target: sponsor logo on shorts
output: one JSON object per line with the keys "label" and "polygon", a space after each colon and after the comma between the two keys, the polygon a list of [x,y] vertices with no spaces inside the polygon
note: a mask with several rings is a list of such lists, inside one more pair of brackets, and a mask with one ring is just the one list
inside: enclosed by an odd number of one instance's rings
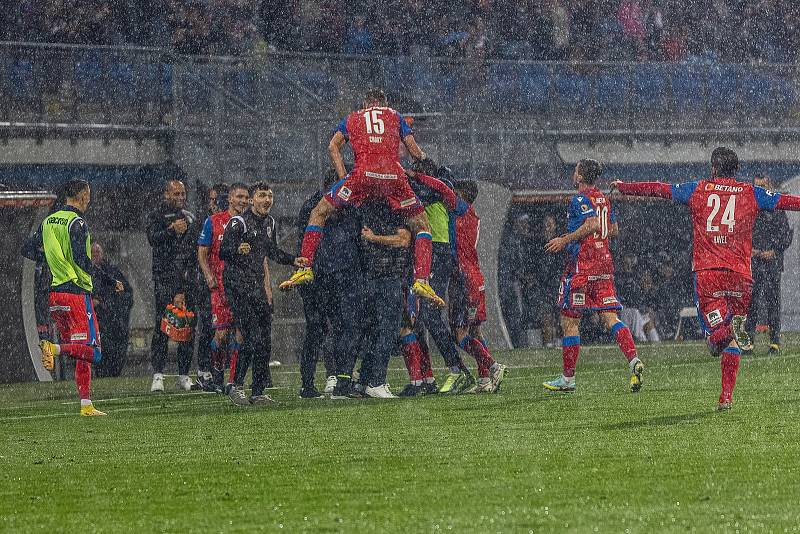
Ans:
{"label": "sponsor logo on shorts", "polygon": [[477,308],[468,308],[468,317],[470,320],[474,320],[476,318],[477,312]]}
{"label": "sponsor logo on shorts", "polygon": [[338,190],[337,196],[343,200],[348,201],[352,193],[352,191],[348,188],[344,186],[342,186],[339,191]]}
{"label": "sponsor logo on shorts", "polygon": [[69,306],[50,306],[48,310],[52,312],[55,311],[67,311],[67,312],[71,311],[71,307]]}
{"label": "sponsor logo on shorts", "polygon": [[712,293],[712,296],[716,298],[725,297],[731,297],[740,298],[743,296],[743,292],[732,291],[722,290],[724,291],[719,291]]}
{"label": "sponsor logo on shorts", "polygon": [[610,297],[604,297],[602,301],[604,305],[605,304],[608,304],[617,303],[618,301],[616,297],[612,296]]}
{"label": "sponsor logo on shorts", "polygon": [[418,198],[414,197],[413,198],[407,199],[400,202],[400,207],[403,208],[411,206],[416,204],[417,203],[417,199]]}
{"label": "sponsor logo on shorts", "polygon": [[723,319],[720,311],[718,309],[710,312],[706,315],[707,320],[709,327],[713,327],[721,323]]}
{"label": "sponsor logo on shorts", "polygon": [[591,275],[587,276],[587,280],[590,281],[606,280],[610,280],[612,275],[608,274],[603,274],[601,275]]}
{"label": "sponsor logo on shorts", "polygon": [[88,334],[84,333],[78,333],[70,336],[70,340],[73,341],[84,341],[88,340]]}
{"label": "sponsor logo on shorts", "polygon": [[581,306],[585,305],[585,294],[583,293],[574,293],[572,296],[572,304],[576,306]]}

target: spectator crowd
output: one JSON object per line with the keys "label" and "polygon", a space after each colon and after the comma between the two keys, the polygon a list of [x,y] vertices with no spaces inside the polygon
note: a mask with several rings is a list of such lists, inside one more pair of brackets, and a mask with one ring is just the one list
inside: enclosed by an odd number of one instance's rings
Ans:
{"label": "spectator crowd", "polygon": [[326,0],[9,0],[0,14],[0,39],[23,41],[94,44],[124,44],[165,47],[187,54],[240,55],[263,49],[331,53],[402,55],[417,54],[458,57],[544,60],[739,61],[794,62],[800,33],[800,4],[791,0],[696,0],[688,2],[673,0],[468,0],[464,2],[446,2],[442,0],[358,0],[344,4]]}

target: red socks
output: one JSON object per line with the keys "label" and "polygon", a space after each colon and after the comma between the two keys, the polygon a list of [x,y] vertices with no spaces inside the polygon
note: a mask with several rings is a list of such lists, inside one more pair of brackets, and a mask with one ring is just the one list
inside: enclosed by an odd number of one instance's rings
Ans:
{"label": "red socks", "polygon": [[313,263],[314,256],[322,237],[322,227],[310,225],[305,228],[305,230],[301,247],[301,251],[300,256],[309,259],[309,264]]}
{"label": "red socks", "polygon": [[229,343],[228,348],[228,352],[230,359],[229,382],[233,382],[233,379],[235,375],[236,367],[238,361],[238,357],[240,348],[240,344],[235,341]]}
{"label": "red socks", "polygon": [[574,377],[575,371],[580,349],[580,336],[569,336],[562,339],[563,374],[566,377]]}
{"label": "red socks", "polygon": [[432,235],[428,232],[419,232],[416,236],[414,244],[415,261],[414,264],[414,277],[418,280],[427,280],[430,274],[432,257]]}
{"label": "red socks", "polygon": [[75,381],[78,391],[80,400],[90,399],[91,387],[91,365],[89,362],[79,358],[76,362],[75,371]]}
{"label": "red socks", "polygon": [[712,332],[708,338],[708,340],[715,352],[719,352],[729,345],[733,337],[732,328],[730,324],[726,324],[721,326]]}
{"label": "red socks", "polygon": [[465,336],[459,343],[459,346],[468,353],[475,358],[478,369],[478,374],[480,378],[487,378],[489,375],[491,366],[495,363],[495,361],[484,345],[479,341],[469,336]]}
{"label": "red socks", "polygon": [[629,329],[622,321],[618,321],[611,329],[611,334],[614,336],[619,347],[629,362],[637,357],[637,353],[633,338]]}
{"label": "red socks", "polygon": [[414,332],[402,337],[402,353],[409,375],[410,380],[414,382],[423,380],[423,373],[421,368],[422,354],[422,350]]}
{"label": "red socks", "polygon": [[736,382],[740,361],[740,349],[729,347],[722,352],[720,361],[722,374],[722,389],[719,401],[721,403],[730,403],[732,398],[732,393]]}

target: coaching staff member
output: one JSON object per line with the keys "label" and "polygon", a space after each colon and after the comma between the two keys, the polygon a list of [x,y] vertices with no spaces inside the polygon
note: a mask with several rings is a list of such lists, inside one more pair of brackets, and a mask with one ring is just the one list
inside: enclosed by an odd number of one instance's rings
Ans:
{"label": "coaching staff member", "polygon": [[[146,232],[148,240],[152,248],[152,272],[155,298],[154,329],[151,345],[151,363],[154,371],[151,392],[164,392],[163,373],[166,361],[168,337],[160,331],[160,325],[166,306],[171,303],[176,306],[190,308],[192,292],[196,274],[195,259],[196,255],[195,248],[199,230],[196,218],[186,207],[186,188],[182,181],[175,179],[164,182],[163,199],[156,209],[148,215]],[[191,390],[194,383],[188,375],[193,353],[193,339],[178,344],[178,389]]]}
{"label": "coaching staff member", "polygon": [[[753,279],[752,298],[747,319],[747,330],[750,335],[751,343],[742,349],[747,353],[753,350],[752,342],[758,322],[765,317],[759,317],[759,307],[763,304],[766,314],[766,321],[769,327],[770,343],[769,353],[774,354],[780,351],[781,276],[784,268],[784,252],[791,244],[793,235],[785,212],[780,210],[773,211],[759,211],[753,230],[752,271]],[[774,191],[774,184],[768,175],[756,175],[753,184]]]}
{"label": "coaching staff member", "polygon": [[[239,327],[242,337],[242,343],[235,369],[231,369],[234,385],[228,393],[233,403],[239,405],[273,403],[272,399],[263,391],[272,384],[268,365],[271,354],[272,295],[268,266],[268,258],[283,265],[305,266],[305,262],[278,248],[275,219],[269,215],[273,202],[273,192],[265,182],[257,182],[250,187],[252,207],[241,215],[233,216],[225,229],[219,255],[225,263],[223,274],[223,286],[234,317],[235,324]],[[253,366],[252,395],[248,400],[243,388],[246,374],[251,361]]]}

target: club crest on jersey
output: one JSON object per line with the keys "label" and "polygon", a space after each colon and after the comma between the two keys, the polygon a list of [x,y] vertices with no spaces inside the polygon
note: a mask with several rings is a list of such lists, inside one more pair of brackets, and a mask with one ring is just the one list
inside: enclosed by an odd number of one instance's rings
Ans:
{"label": "club crest on jersey", "polygon": [[721,323],[723,320],[721,312],[717,309],[710,312],[706,315],[707,321],[710,327],[713,327]]}
{"label": "club crest on jersey", "polygon": [[585,305],[585,294],[583,293],[574,293],[572,296],[572,304],[575,306],[581,306]]}
{"label": "club crest on jersey", "polygon": [[352,193],[352,191],[348,188],[344,186],[342,187],[341,187],[337,194],[337,196],[343,200],[348,201]]}

